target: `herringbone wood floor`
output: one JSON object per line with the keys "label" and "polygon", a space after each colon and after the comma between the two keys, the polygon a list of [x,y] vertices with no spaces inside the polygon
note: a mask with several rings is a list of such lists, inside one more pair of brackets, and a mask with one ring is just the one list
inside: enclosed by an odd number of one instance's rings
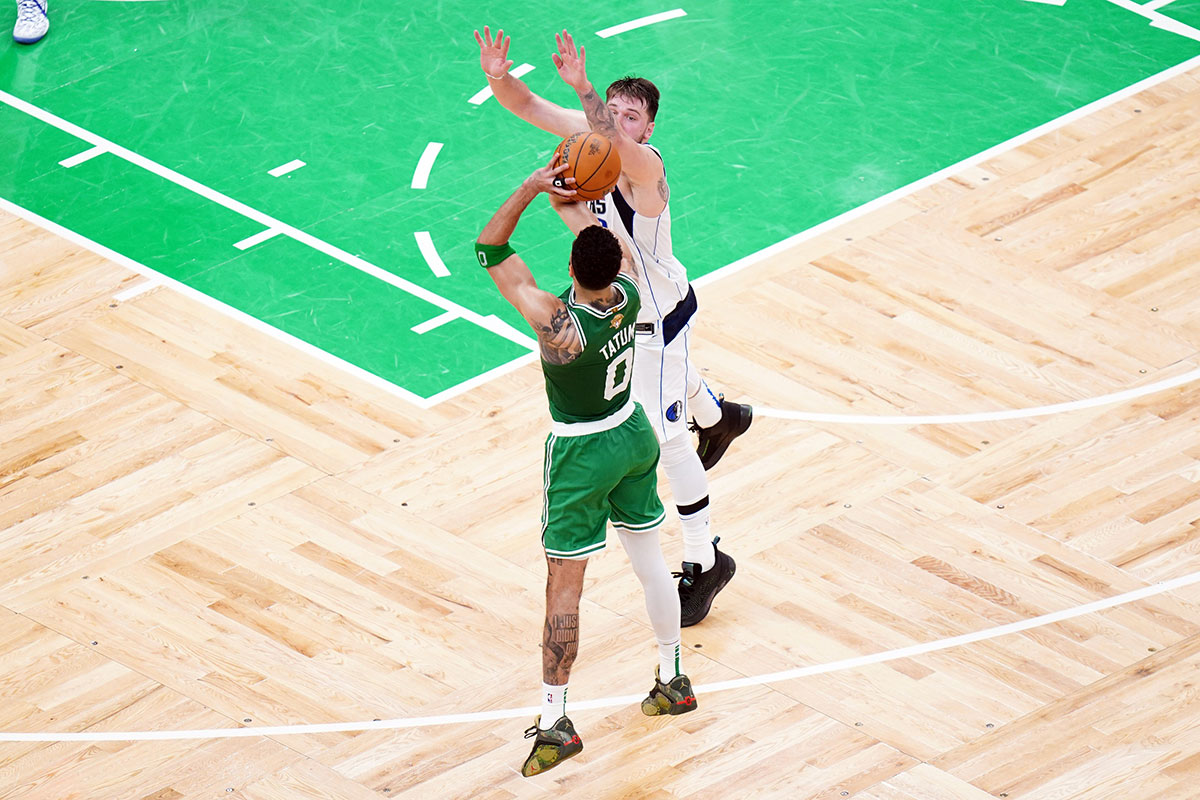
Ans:
{"label": "herringbone wood floor", "polygon": [[[175,730],[391,719],[533,705],[537,698],[543,564],[536,532],[546,411],[534,365],[424,412],[164,288],[117,302],[113,298],[143,278],[12,216],[0,216],[0,732]],[[1200,587],[1193,586],[1017,634],[859,668],[703,695],[696,713],[669,721],[642,718],[634,704],[572,713],[587,747],[577,759],[534,781],[518,776],[528,718],[393,730],[188,741],[0,744],[0,798],[484,798],[855,797],[861,800],[1200,797]],[[716,388],[764,407],[849,414],[943,414],[1031,407],[1099,396],[1200,368],[1200,74],[1195,71],[1082,119],[703,289],[695,355]],[[1200,571],[1200,380],[1132,401],[1028,419],[940,425],[813,424],[761,416],[711,475],[715,527],[739,571],[707,622],[685,631],[685,667],[699,685],[917,645],[1054,612]],[[638,693],[649,687],[654,651],[636,583],[618,546],[590,564],[573,701]],[[663,533],[671,561],[681,552],[674,522]]]}

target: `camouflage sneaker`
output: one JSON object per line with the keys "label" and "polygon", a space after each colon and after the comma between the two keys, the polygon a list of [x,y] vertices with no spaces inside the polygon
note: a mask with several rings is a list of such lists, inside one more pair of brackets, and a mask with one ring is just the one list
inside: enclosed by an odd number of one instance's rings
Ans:
{"label": "camouflage sneaker", "polygon": [[583,745],[570,720],[565,715],[559,718],[551,728],[543,730],[538,727],[540,716],[535,719],[535,725],[526,730],[524,734],[525,738],[535,738],[532,749],[523,766],[521,772],[524,777],[530,777],[550,769],[582,751]]}
{"label": "camouflage sneaker", "polygon": [[679,715],[693,710],[698,706],[690,680],[685,674],[678,674],[665,684],[660,679],[659,668],[655,668],[655,685],[641,704],[641,711],[647,716],[670,715]]}
{"label": "camouflage sneaker", "polygon": [[681,609],[681,627],[693,626],[703,620],[708,614],[715,597],[728,583],[735,573],[736,564],[733,558],[719,550],[716,546],[720,536],[714,538],[715,563],[711,569],[701,572],[699,564],[692,562],[683,562],[682,572],[672,574],[680,579],[678,586]]}
{"label": "camouflage sneaker", "polygon": [[711,469],[722,457],[734,439],[746,432],[751,425],[753,413],[750,405],[726,401],[722,394],[719,400],[722,412],[721,419],[714,425],[708,428],[696,427],[699,437],[697,452],[705,470]]}

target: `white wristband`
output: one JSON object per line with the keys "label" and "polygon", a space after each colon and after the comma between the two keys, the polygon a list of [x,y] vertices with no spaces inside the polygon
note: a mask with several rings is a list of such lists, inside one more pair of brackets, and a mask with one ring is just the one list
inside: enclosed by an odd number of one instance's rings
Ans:
{"label": "white wristband", "polygon": [[489,78],[496,80],[502,80],[508,73],[504,73],[499,76],[493,75],[485,71],[485,75]]}

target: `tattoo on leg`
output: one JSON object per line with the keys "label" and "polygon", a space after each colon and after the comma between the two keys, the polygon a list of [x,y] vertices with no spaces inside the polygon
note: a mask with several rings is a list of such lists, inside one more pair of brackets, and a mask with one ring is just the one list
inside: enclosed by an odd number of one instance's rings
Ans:
{"label": "tattoo on leg", "polygon": [[546,620],[543,639],[543,671],[545,675],[554,677],[564,683],[578,652],[578,614],[563,614],[561,615],[552,615]]}

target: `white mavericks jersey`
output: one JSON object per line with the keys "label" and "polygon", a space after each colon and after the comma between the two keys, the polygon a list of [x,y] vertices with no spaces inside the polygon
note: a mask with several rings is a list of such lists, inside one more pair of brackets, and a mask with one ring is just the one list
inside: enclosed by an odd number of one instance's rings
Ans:
{"label": "white mavericks jersey", "polygon": [[[588,201],[588,205],[604,227],[617,233],[625,239],[644,276],[641,307],[637,328],[640,335],[651,334],[651,340],[660,346],[670,342],[686,324],[696,309],[695,293],[690,286],[685,268],[673,254],[669,202],[658,217],[648,217],[637,214],[618,188],[614,189],[601,200]],[[647,143],[648,148],[661,158],[661,152]]]}

